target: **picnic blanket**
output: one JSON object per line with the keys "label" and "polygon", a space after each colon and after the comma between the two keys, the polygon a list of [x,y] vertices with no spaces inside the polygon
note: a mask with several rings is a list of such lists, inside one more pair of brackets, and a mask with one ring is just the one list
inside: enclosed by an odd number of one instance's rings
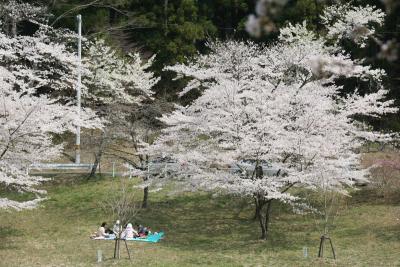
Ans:
{"label": "picnic blanket", "polygon": [[[164,236],[164,232],[161,231],[161,232],[150,234],[145,238],[128,238],[125,240],[130,241],[138,241],[143,242],[156,243],[160,241]],[[111,235],[107,238],[102,239],[104,240],[115,240],[115,235]]]}

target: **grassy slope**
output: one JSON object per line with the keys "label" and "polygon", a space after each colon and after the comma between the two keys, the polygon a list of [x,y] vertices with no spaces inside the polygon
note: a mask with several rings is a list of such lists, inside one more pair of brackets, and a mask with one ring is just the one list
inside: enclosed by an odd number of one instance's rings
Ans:
{"label": "grassy slope", "polygon": [[[125,259],[115,261],[111,259],[113,243],[106,241],[90,241],[87,236],[96,229],[98,224],[105,219],[98,204],[108,194],[113,182],[107,178],[100,181],[78,184],[49,186],[49,200],[45,202],[44,206],[36,210],[8,213],[0,210],[0,266],[96,266],[96,249],[102,249],[105,259],[101,266],[190,266],[197,265],[234,266],[400,266],[400,205],[374,204],[366,193],[356,195],[341,214],[336,223],[336,228],[332,234],[338,257],[337,262],[330,259],[323,261],[315,259],[319,238],[312,216],[294,215],[286,211],[284,207],[276,207],[271,227],[271,239],[265,243],[256,239],[259,235],[257,223],[250,220],[252,212],[242,201],[228,198],[215,198],[202,194],[193,194],[182,196],[169,196],[162,192],[151,195],[150,208],[142,213],[140,222],[149,225],[154,229],[164,229],[167,238],[158,244],[129,243],[134,252],[134,259],[131,263]],[[305,246],[309,247],[309,258],[305,259],[302,250]],[[122,249],[122,258],[127,257]]]}

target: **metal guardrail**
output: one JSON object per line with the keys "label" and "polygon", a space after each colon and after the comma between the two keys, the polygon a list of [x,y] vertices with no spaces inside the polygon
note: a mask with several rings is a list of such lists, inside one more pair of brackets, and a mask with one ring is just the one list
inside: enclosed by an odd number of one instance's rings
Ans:
{"label": "metal guardrail", "polygon": [[[46,174],[55,174],[60,173],[56,171],[70,170],[72,174],[78,173],[75,171],[88,172],[93,168],[94,164],[86,164],[64,163],[36,163],[28,166],[27,170],[27,174],[33,170],[35,174],[39,173]],[[156,175],[164,172],[172,174],[175,170],[179,170],[182,166],[182,165],[176,162],[150,162],[145,172],[148,175]],[[110,173],[110,171],[102,172],[102,174],[110,174],[114,177],[119,176],[126,176],[131,179],[135,176],[134,167],[127,168],[125,172],[117,171],[116,162],[112,162],[112,169]],[[244,172],[250,173],[254,171],[254,166],[247,164],[239,164],[226,168],[219,168],[219,170],[225,170],[233,173]],[[272,176],[276,175],[280,170],[272,168],[267,165],[262,165],[263,169],[263,174],[267,176]],[[67,172],[61,172],[64,174]]]}
{"label": "metal guardrail", "polygon": [[90,170],[93,168],[94,164],[74,164],[76,163],[68,164],[46,163],[36,163],[38,164],[33,164],[29,166],[29,170],[44,170],[42,169],[51,170],[82,170],[82,169],[86,170]]}

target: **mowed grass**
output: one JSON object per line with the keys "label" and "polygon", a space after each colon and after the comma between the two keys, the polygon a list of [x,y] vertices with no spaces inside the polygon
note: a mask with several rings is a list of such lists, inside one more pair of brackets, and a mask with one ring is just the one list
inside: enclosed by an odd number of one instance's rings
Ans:
{"label": "mowed grass", "polygon": [[[399,203],[386,204],[377,200],[370,191],[360,191],[349,200],[336,219],[334,228],[331,234],[338,259],[333,261],[329,250],[325,251],[327,258],[323,260],[316,258],[320,234],[313,215],[294,215],[286,206],[276,205],[273,211],[270,240],[260,242],[258,223],[251,220],[253,209],[249,202],[240,199],[227,197],[214,197],[208,194],[196,193],[180,195],[169,195],[168,190],[150,194],[150,208],[141,211],[138,222],[150,226],[155,230],[165,230],[166,236],[162,242],[155,244],[132,242],[128,243],[134,256],[131,261],[127,260],[126,250],[121,249],[122,260],[113,260],[113,241],[93,241],[88,238],[91,232],[95,231],[103,220],[111,220],[103,214],[100,203],[112,194],[118,179],[104,178],[95,181],[85,182],[70,178],[72,182],[48,185],[49,199],[38,209],[29,211],[15,212],[0,211],[0,266],[244,266],[400,266],[400,208]],[[103,263],[96,263],[96,250],[103,250]],[[308,247],[308,258],[303,256],[303,247]],[[136,196],[139,202],[142,195],[137,188]]]}

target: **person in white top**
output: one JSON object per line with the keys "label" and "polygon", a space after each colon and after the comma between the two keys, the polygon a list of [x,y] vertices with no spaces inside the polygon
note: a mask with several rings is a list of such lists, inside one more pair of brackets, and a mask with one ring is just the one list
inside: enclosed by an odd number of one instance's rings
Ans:
{"label": "person in white top", "polygon": [[120,235],[122,231],[122,226],[121,228],[120,222],[121,221],[117,220],[113,227],[113,232],[118,238],[119,236]]}
{"label": "person in white top", "polygon": [[95,234],[92,235],[91,238],[98,239],[103,239],[109,237],[109,234],[106,233],[106,229],[107,223],[105,222],[103,222]]}
{"label": "person in white top", "polygon": [[126,239],[133,238],[139,235],[138,234],[137,232],[133,227],[131,223],[128,223],[128,224],[125,230],[122,232],[121,237],[122,239]]}

